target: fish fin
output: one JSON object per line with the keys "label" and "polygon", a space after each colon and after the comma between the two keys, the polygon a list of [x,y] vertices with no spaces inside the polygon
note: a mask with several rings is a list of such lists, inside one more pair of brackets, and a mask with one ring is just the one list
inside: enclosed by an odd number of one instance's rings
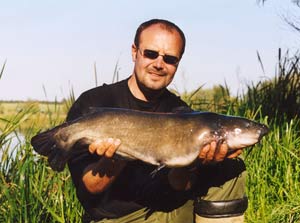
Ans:
{"label": "fish fin", "polygon": [[47,156],[52,150],[52,148],[55,144],[55,140],[54,142],[53,136],[57,131],[59,129],[54,128],[53,129],[40,133],[32,137],[31,142],[31,144],[36,152],[42,155]]}
{"label": "fish fin", "polygon": [[48,162],[51,168],[56,171],[62,171],[64,168],[67,161],[67,152],[57,147],[57,146],[53,137],[56,132],[57,132],[59,128],[55,127],[55,128],[49,130],[38,134],[31,138],[31,144],[36,152],[41,155],[49,157],[48,158]]}
{"label": "fish fin", "polygon": [[194,111],[189,107],[185,106],[180,106],[178,107],[174,107],[176,108],[172,109],[172,113],[180,114],[185,113],[189,113]]}
{"label": "fish fin", "polygon": [[88,107],[87,111],[88,112],[83,115],[85,116],[90,115],[90,114],[102,112],[106,110],[110,110],[108,108],[104,107]]}
{"label": "fish fin", "polygon": [[49,165],[54,171],[58,171],[59,172],[63,171],[67,162],[69,156],[67,156],[67,154],[64,150],[60,149],[54,145],[52,148],[51,152],[48,155],[48,161]]}
{"label": "fish fin", "polygon": [[153,179],[159,171],[165,167],[167,166],[164,164],[160,164],[157,168],[150,173],[150,174]]}

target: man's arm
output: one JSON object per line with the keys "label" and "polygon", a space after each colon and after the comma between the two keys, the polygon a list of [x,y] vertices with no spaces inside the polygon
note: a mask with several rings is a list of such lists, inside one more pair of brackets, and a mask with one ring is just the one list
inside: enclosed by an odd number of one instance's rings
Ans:
{"label": "man's arm", "polygon": [[100,140],[90,144],[89,149],[90,153],[95,153],[100,156],[102,156],[98,162],[90,164],[85,168],[84,173],[82,177],[82,181],[87,190],[91,193],[94,194],[103,192],[116,178],[120,173],[126,165],[126,161],[122,160],[115,160],[111,158],[115,152],[120,144],[120,140],[106,139],[108,140],[102,141]]}

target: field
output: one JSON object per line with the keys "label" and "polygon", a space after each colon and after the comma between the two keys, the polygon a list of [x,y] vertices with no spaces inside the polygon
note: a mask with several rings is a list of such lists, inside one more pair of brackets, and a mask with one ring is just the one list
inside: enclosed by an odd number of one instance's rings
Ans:
{"label": "field", "polygon": [[[2,121],[0,123],[0,128],[1,130],[5,129],[5,125],[14,120],[19,122],[19,121],[23,124],[18,126],[18,131],[22,132],[29,128],[33,127],[43,129],[49,128],[54,125],[61,122],[65,119],[66,114],[68,110],[68,107],[62,103],[48,102],[27,101],[25,102],[0,102],[0,116]],[[18,116],[22,116],[22,120],[21,120],[18,120]],[[22,114],[28,114],[23,116]]]}
{"label": "field", "polygon": [[[279,72],[273,80],[259,83],[255,85],[250,85],[246,93],[239,97],[231,97],[228,90],[227,86],[219,86],[207,92],[200,89],[194,92],[181,95],[184,100],[194,109],[215,111],[221,113],[243,116],[267,124],[270,128],[270,133],[263,139],[261,143],[245,150],[245,160],[248,172],[247,193],[249,200],[249,206],[246,213],[246,223],[287,223],[300,222],[300,93],[300,87],[299,60],[279,60]],[[49,222],[79,222],[83,211],[78,201],[67,169],[60,173],[53,172],[47,164],[46,159],[34,153],[30,144],[31,137],[40,131],[51,127],[63,122],[72,100],[67,100],[63,102],[0,102],[0,222],[28,222],[32,223]]]}

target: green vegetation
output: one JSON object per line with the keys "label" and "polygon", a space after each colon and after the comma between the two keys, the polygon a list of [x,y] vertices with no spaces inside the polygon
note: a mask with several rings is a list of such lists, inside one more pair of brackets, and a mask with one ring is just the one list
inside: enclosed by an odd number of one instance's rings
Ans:
{"label": "green vegetation", "polygon": [[[217,86],[209,90],[204,90],[200,87],[197,91],[181,95],[196,110],[207,110],[248,117],[269,125],[271,131],[268,136],[264,138],[260,144],[246,150],[245,160],[248,171],[247,192],[249,199],[249,207],[246,213],[246,222],[252,223],[287,222],[300,222],[300,130],[299,111],[300,105],[299,86],[300,82],[299,73],[299,57],[290,58],[286,55],[284,59],[279,56],[278,71],[273,80],[266,80],[256,84],[249,85],[246,93],[237,97],[231,97],[228,86]],[[30,145],[30,138],[41,130],[57,125],[64,120],[66,113],[74,98],[74,94],[72,92],[69,99],[62,102],[47,103],[29,102],[24,103],[0,102],[0,222],[81,222],[82,208],[78,201],[67,169],[61,173],[53,172],[48,165],[46,159],[34,153]],[[0,76],[4,73],[2,68]]]}
{"label": "green vegetation", "polygon": [[33,127],[37,129],[47,129],[64,121],[67,111],[68,105],[64,103],[52,102],[46,102],[29,101],[25,102],[0,102],[0,116],[1,114],[0,130],[7,128],[6,125],[10,125],[13,120],[25,111],[27,111],[29,115],[25,115],[20,125],[15,125],[16,130],[22,133]]}
{"label": "green vegetation", "polygon": [[300,65],[299,61],[300,57],[297,55],[290,58],[287,52],[283,58],[279,48],[278,58],[278,62],[277,71],[274,78],[270,80],[261,81],[256,84],[249,85],[246,94],[242,96],[242,103],[239,104],[239,111],[242,112],[249,110],[254,111],[261,107],[262,116],[268,116],[270,122],[279,124],[283,124],[288,121],[297,117],[299,118],[300,110]]}
{"label": "green vegetation", "polygon": [[231,97],[230,95],[230,91],[227,85],[225,83],[225,86],[221,85],[211,87],[213,88],[211,89],[202,89],[202,85],[197,89],[191,93],[185,93],[181,95],[181,98],[187,102],[187,103],[192,109],[200,111],[211,111],[226,114],[226,113],[230,113],[232,112],[234,107],[237,106],[237,98]]}
{"label": "green vegetation", "polygon": [[246,162],[248,173],[247,194],[249,198],[249,207],[247,211],[247,222],[263,222],[267,223],[272,222],[300,222],[300,164],[300,153],[299,120],[295,119],[280,126],[276,125],[271,125],[271,132],[266,139],[262,141],[261,145],[254,148],[250,154],[246,157]]}

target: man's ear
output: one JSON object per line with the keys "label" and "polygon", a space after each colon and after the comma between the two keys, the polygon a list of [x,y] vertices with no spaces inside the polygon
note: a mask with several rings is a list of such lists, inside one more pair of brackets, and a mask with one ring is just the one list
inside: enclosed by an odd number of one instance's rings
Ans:
{"label": "man's ear", "polygon": [[132,44],[131,50],[132,52],[132,59],[134,63],[136,60],[138,50],[135,44]]}

